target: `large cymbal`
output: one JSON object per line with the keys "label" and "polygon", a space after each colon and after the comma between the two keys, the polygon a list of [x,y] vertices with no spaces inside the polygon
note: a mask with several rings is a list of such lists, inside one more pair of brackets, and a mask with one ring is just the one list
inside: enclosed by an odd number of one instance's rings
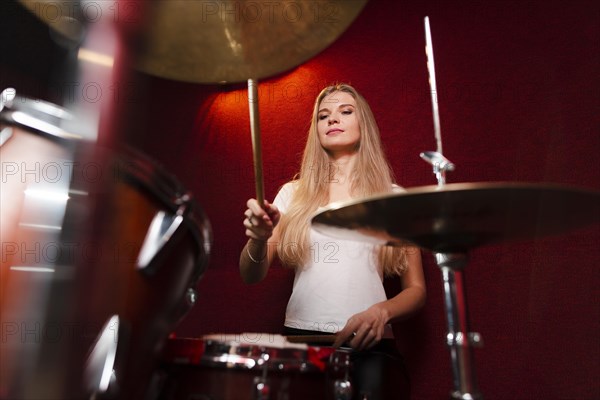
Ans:
{"label": "large cymbal", "polygon": [[342,34],[362,10],[368,0],[313,0],[309,1],[281,0],[276,2],[260,0],[213,1],[187,0],[147,1],[147,22],[141,34],[142,47],[137,55],[137,68],[152,75],[182,81],[201,83],[240,82],[251,78],[259,79],[283,72],[303,63],[327,47]]}
{"label": "large cymbal", "polygon": [[463,183],[447,185],[441,189],[436,186],[416,187],[405,192],[381,195],[333,204],[313,217],[312,224],[317,231],[336,237],[399,245],[407,241],[429,250],[441,253],[464,252],[479,246],[523,239],[532,239],[562,233],[600,221],[600,192],[547,184],[503,183]]}

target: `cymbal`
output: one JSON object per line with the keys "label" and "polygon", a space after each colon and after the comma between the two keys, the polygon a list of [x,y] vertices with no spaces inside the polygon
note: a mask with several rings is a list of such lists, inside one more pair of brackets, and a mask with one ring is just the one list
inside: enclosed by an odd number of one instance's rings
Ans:
{"label": "cymbal", "polygon": [[563,233],[600,221],[600,192],[548,184],[502,183],[461,183],[447,185],[442,188],[431,186],[413,188],[401,193],[392,193],[332,204],[312,217],[313,227],[318,231],[335,237],[398,246],[408,242],[437,253],[465,252],[480,246],[518,240],[528,240]]}
{"label": "cymbal", "polygon": [[329,46],[345,31],[363,9],[368,0],[314,0],[308,1],[282,0],[275,2],[262,0],[208,1],[170,0],[147,2],[143,7],[148,7],[145,28],[141,30],[141,46],[136,55],[136,68],[149,74],[165,78],[194,83],[212,83],[239,82],[272,76],[298,66]]}

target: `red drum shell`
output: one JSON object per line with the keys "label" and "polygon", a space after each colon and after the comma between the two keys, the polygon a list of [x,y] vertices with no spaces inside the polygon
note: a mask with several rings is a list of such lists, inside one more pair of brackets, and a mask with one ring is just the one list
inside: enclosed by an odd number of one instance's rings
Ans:
{"label": "red drum shell", "polygon": [[[266,375],[271,399],[280,399],[301,400],[307,399],[334,400],[334,381],[345,379],[345,372],[349,367],[349,353],[345,351],[307,346],[303,350],[301,346],[287,348],[271,347],[263,343],[232,339],[220,341],[213,338],[218,335],[212,335],[211,339],[193,339],[185,338],[169,339],[164,352],[162,369],[166,382],[159,396],[160,400],[201,399],[228,400],[255,399],[256,380],[264,377],[265,368],[257,363],[261,355],[268,354],[270,360],[267,364]],[[261,334],[265,337],[276,337],[279,335]],[[323,369],[318,365],[323,360]],[[223,335],[224,338],[232,335]]]}

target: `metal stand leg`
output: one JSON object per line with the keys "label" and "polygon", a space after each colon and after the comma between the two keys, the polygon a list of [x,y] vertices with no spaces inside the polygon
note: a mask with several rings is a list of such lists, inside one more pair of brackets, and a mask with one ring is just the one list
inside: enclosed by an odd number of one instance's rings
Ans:
{"label": "metal stand leg", "polygon": [[479,334],[469,333],[468,313],[463,281],[463,269],[467,263],[467,255],[463,253],[434,253],[436,261],[441,270],[444,284],[445,306],[448,330],[447,337],[447,343],[450,350],[454,389],[451,394],[451,399],[472,400],[478,400],[483,398],[479,392],[477,386],[473,357],[471,347],[481,343]]}

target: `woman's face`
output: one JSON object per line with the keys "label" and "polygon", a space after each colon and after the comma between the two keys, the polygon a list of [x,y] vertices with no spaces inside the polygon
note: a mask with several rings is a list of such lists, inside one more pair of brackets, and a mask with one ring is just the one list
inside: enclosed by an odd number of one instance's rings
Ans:
{"label": "woman's face", "polygon": [[323,98],[318,110],[317,119],[317,129],[320,142],[323,147],[333,156],[347,154],[356,152],[357,146],[360,140],[360,129],[356,107],[356,102],[353,96],[349,93],[337,91],[330,94]]}

